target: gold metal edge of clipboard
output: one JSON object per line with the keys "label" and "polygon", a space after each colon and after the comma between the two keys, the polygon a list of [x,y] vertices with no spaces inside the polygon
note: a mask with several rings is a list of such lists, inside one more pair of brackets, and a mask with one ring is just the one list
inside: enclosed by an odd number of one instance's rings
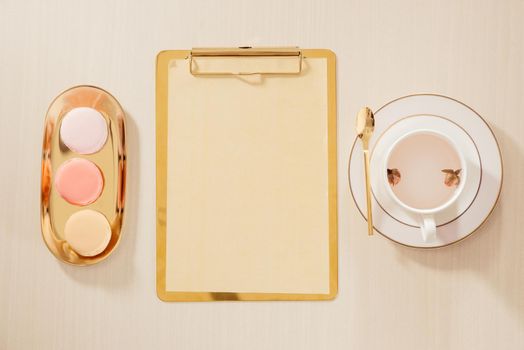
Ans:
{"label": "gold metal edge of clipboard", "polygon": [[[165,50],[158,53],[156,63],[156,131],[157,135],[156,144],[156,210],[157,214],[156,223],[156,291],[159,299],[168,302],[236,301],[318,301],[335,299],[338,293],[338,247],[337,150],[336,72],[336,57],[334,52],[328,49],[268,48],[262,48],[240,47],[241,48],[202,48],[190,50]],[[225,292],[187,291],[167,291],[166,286],[166,245],[167,179],[167,134],[168,118],[167,98],[168,80],[167,76],[170,61],[174,59],[190,59],[194,55],[205,55],[219,57],[224,54],[229,57],[244,56],[292,56],[293,52],[299,52],[300,70],[304,58],[327,58],[327,76],[328,94],[327,98],[328,116],[328,177],[329,239],[329,292],[325,294],[309,293],[310,294],[285,293]],[[208,75],[234,75],[234,73],[211,73]],[[259,74],[287,75],[284,73],[264,73]],[[301,72],[287,74],[300,74]]]}

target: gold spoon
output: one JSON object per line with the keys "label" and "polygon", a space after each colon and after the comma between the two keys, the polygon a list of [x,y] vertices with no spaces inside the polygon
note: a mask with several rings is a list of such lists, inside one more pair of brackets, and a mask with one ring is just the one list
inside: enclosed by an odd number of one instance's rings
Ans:
{"label": "gold spoon", "polygon": [[374,131],[374,115],[370,108],[364,107],[359,112],[356,119],[356,129],[357,135],[362,141],[362,146],[364,155],[365,175],[366,188],[367,210],[368,235],[373,235],[372,209],[371,204],[371,196],[370,173],[369,141]]}

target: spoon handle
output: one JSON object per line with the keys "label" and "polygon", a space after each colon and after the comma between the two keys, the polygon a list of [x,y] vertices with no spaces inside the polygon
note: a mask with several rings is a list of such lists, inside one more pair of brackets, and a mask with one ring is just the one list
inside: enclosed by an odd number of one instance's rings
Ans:
{"label": "spoon handle", "polygon": [[368,234],[369,236],[373,235],[373,226],[372,213],[371,196],[370,173],[370,164],[369,149],[364,150],[365,176],[366,189],[367,211]]}

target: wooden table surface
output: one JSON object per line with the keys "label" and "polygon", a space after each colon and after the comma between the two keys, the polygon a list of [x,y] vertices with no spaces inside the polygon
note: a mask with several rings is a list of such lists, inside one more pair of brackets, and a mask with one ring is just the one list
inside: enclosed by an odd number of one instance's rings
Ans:
{"label": "wooden table surface", "polygon": [[[495,349],[516,350],[524,348],[524,106],[524,0],[477,0],[413,1],[404,0],[290,1],[130,1],[0,0],[0,299],[0,349],[217,349],[394,349]],[[266,46],[298,45],[307,48],[331,48],[338,58],[339,182],[339,296],[333,302],[277,302],[163,303],[155,297],[155,56],[160,50],[210,46],[239,46],[243,45]],[[395,97],[418,92],[435,92],[455,97],[476,109],[492,125],[503,152],[505,176],[500,203],[487,223],[476,234],[456,245],[431,252],[401,247],[378,235],[367,238],[366,225],[351,198],[347,181],[347,164],[355,114],[363,104],[376,108]],[[40,236],[39,212],[40,158],[44,116],[51,99],[64,89],[77,84],[95,84],[112,92],[127,110],[129,121],[129,201],[125,235],[118,250],[105,262],[89,268],[77,268],[58,263],[48,252]]]}

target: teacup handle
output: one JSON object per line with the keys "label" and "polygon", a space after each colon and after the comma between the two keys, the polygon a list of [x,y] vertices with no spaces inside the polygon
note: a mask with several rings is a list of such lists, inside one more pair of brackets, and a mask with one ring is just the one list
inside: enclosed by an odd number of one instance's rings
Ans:
{"label": "teacup handle", "polygon": [[420,225],[423,240],[424,242],[428,242],[432,241],[436,239],[436,225],[434,217],[430,215],[423,215],[422,218],[421,227]]}

